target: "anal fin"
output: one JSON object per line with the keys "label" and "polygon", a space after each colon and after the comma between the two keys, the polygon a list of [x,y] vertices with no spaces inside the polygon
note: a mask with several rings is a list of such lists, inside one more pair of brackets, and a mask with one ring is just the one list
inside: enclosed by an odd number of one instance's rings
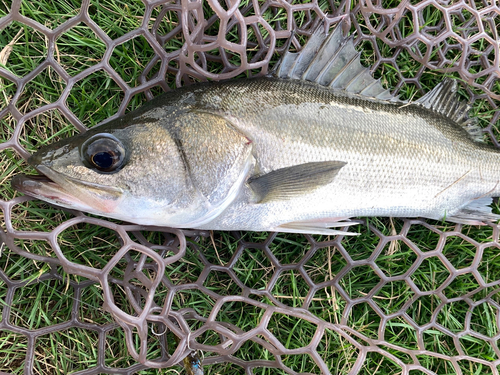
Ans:
{"label": "anal fin", "polygon": [[341,221],[346,219],[344,218],[336,218],[332,219],[322,219],[307,221],[301,221],[286,223],[275,228],[276,231],[309,234],[332,235],[344,235],[355,236],[360,234],[356,232],[341,231],[329,228],[334,227],[343,227],[357,225],[360,223],[353,221]]}

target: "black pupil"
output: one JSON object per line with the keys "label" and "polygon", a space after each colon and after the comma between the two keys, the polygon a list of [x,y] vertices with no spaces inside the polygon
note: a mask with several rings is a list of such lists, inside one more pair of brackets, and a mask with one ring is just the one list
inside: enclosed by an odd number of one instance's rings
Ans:
{"label": "black pupil", "polygon": [[103,169],[107,169],[111,167],[113,164],[114,159],[112,154],[108,152],[100,152],[93,155],[92,159],[96,166]]}
{"label": "black pupil", "polygon": [[126,152],[121,142],[110,134],[103,133],[94,137],[90,137],[80,148],[80,155],[82,163],[88,168],[90,168],[99,173],[111,173],[120,170],[125,161]]}

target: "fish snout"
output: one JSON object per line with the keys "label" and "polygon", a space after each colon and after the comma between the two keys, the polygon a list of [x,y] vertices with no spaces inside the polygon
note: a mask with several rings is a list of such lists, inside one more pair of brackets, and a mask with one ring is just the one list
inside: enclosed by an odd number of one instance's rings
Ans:
{"label": "fish snout", "polygon": [[42,185],[52,181],[44,175],[33,175],[29,176],[22,174],[20,174],[13,177],[11,184],[12,188],[18,191],[26,194],[31,195],[42,187]]}

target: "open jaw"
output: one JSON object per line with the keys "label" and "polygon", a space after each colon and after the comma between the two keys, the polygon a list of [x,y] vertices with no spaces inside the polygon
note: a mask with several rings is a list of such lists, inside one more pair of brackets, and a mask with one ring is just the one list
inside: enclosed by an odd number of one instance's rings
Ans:
{"label": "open jaw", "polygon": [[121,189],[114,187],[104,186],[77,180],[60,174],[45,166],[37,166],[37,170],[42,174],[33,176],[23,175],[18,175],[13,178],[12,183],[13,188],[25,194],[63,207],[94,213],[110,213],[114,211],[123,193]]}

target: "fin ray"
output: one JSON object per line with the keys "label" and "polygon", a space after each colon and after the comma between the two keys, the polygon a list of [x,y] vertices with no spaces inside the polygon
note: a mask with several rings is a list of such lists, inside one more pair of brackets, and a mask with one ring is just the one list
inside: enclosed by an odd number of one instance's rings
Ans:
{"label": "fin ray", "polygon": [[455,122],[467,131],[472,140],[483,142],[483,133],[480,127],[479,128],[477,118],[469,118],[470,105],[464,101],[460,101],[457,95],[458,87],[457,80],[446,78],[433,89],[418,100],[413,103],[416,104],[439,113]]}

